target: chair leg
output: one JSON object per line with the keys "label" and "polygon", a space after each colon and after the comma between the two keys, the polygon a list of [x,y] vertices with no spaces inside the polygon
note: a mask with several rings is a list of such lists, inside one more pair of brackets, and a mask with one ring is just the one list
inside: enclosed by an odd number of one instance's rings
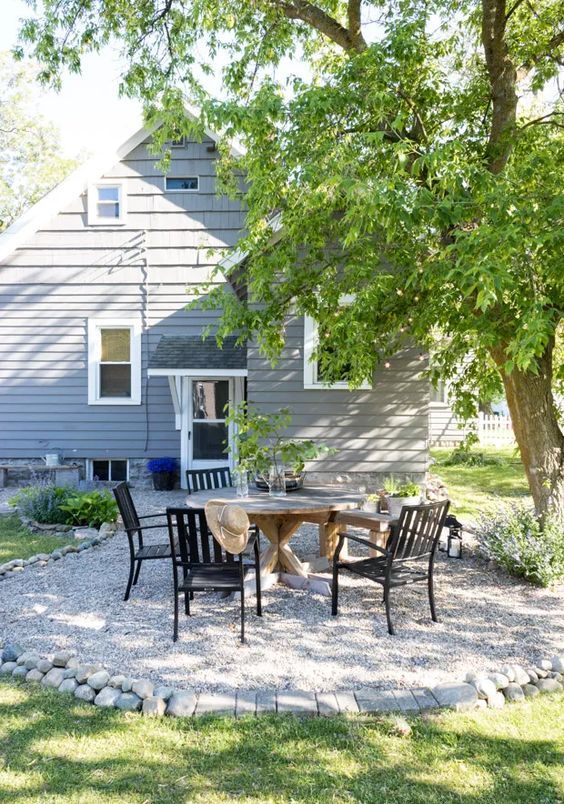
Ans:
{"label": "chair leg", "polygon": [[261,587],[261,576],[260,559],[258,549],[255,554],[255,565],[256,587],[256,599],[257,601],[256,606],[257,616],[262,616],[262,610]]}
{"label": "chair leg", "polygon": [[184,595],[184,602],[185,614],[190,617],[190,602],[191,596],[194,594],[191,592],[185,592]]}
{"label": "chair leg", "polygon": [[241,595],[241,643],[245,643],[245,611],[244,588],[244,582],[241,586],[240,597]]}
{"label": "chair leg", "polygon": [[338,613],[338,566],[336,561],[333,566],[333,572],[332,595],[332,616],[336,616]]}
{"label": "chair leg", "polygon": [[139,576],[142,562],[140,559],[137,563],[137,567],[135,573],[135,575],[133,581],[133,585],[136,585],[138,581]]}
{"label": "chair leg", "polygon": [[396,633],[393,624],[391,617],[390,608],[389,594],[390,590],[387,584],[384,588],[384,600],[386,611],[386,615],[389,635],[393,635]]}
{"label": "chair leg", "polygon": [[174,619],[173,638],[173,642],[176,642],[178,639],[178,630],[179,608],[178,593],[175,589],[174,598]]}
{"label": "chair leg", "polygon": [[124,601],[127,601],[129,599],[131,590],[133,584],[135,568],[135,561],[133,558],[130,562],[130,568],[128,581],[124,597]]}
{"label": "chair leg", "polygon": [[429,572],[428,579],[428,589],[429,601],[431,613],[431,617],[434,622],[439,622],[436,612],[434,596],[433,571],[432,567]]}

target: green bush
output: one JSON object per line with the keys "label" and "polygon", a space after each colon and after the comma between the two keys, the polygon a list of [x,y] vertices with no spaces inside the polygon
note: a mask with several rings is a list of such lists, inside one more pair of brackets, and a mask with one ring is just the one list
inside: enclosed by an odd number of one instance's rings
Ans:
{"label": "green bush", "polygon": [[10,504],[17,506],[22,515],[42,524],[67,524],[66,515],[61,511],[61,507],[74,492],[73,489],[65,487],[57,487],[51,484],[39,483],[22,489],[10,500]]}
{"label": "green bush", "polygon": [[473,451],[462,445],[455,448],[449,456],[444,460],[443,465],[448,466],[464,465],[465,466],[476,466],[499,465],[503,464],[503,460],[496,456],[487,455],[483,452]]}
{"label": "green bush", "polygon": [[546,519],[543,527],[533,508],[522,503],[501,508],[495,513],[487,517],[483,515],[479,521],[477,531],[483,550],[488,557],[494,559],[510,574],[525,578],[538,585],[545,587],[564,578],[564,537],[562,525],[555,517]]}
{"label": "green bush", "polygon": [[67,516],[67,523],[75,525],[86,525],[90,527],[100,527],[103,522],[114,522],[117,518],[118,510],[114,497],[108,490],[77,493],[70,497],[59,507]]}

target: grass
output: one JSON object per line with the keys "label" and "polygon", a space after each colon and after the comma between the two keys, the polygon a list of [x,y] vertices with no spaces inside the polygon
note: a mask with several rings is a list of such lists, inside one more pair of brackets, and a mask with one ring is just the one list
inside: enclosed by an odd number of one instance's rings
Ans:
{"label": "grass", "polygon": [[1,516],[0,521],[0,565],[14,558],[28,558],[35,554],[42,553],[49,553],[56,549],[65,545],[69,541],[58,537],[33,533],[21,523],[17,516]]}
{"label": "grass", "polygon": [[481,466],[472,466],[460,465],[446,466],[442,463],[451,454],[452,450],[446,449],[433,449],[430,454],[437,462],[432,468],[432,472],[440,477],[448,489],[454,513],[458,515],[475,517],[489,508],[498,501],[508,501],[527,498],[529,494],[528,486],[522,464],[511,448],[480,448],[479,451],[485,453],[486,457],[498,459],[499,463],[492,463]]}
{"label": "grass", "polygon": [[391,718],[362,718],[298,719],[291,716],[263,716],[259,718],[153,719],[85,706],[67,697],[35,687],[4,681],[0,683],[0,801],[24,804],[111,804],[153,804],[177,802],[378,802],[409,804],[413,802],[490,802],[494,804],[556,804],[564,795],[562,771],[564,696],[545,696],[500,710],[486,710],[468,714],[446,713],[411,720],[411,735],[398,735]]}

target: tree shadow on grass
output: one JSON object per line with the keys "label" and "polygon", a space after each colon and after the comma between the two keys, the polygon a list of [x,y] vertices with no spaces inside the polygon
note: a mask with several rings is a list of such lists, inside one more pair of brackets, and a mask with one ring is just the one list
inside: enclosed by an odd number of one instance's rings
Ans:
{"label": "tree shadow on grass", "polygon": [[[546,734],[557,733],[556,721],[552,727],[546,717],[551,703],[545,699],[524,706],[530,711],[491,713],[464,718],[450,713],[426,720],[414,717],[410,737],[397,736],[389,719],[300,719],[290,716],[264,716],[253,718],[148,719],[81,705],[72,699],[40,689],[1,683],[0,688],[0,801],[21,802],[160,802],[245,800],[250,801],[282,801],[439,802],[551,803],[560,801],[556,778],[563,759],[555,739],[537,737],[538,725],[528,734],[525,724],[532,711],[546,726]],[[503,727],[496,718],[505,718],[508,726]]]}

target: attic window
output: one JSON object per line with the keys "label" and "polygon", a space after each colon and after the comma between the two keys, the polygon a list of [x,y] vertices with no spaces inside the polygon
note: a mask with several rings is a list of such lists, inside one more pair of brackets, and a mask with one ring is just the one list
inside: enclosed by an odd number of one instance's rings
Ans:
{"label": "attic window", "polygon": [[181,192],[192,191],[198,191],[199,187],[199,181],[198,177],[177,177],[167,176],[165,180],[165,190],[168,191]]}
{"label": "attic window", "polygon": [[123,184],[119,183],[99,183],[91,186],[88,190],[88,225],[104,225],[109,226],[123,224],[125,221],[125,193]]}
{"label": "attic window", "polygon": [[182,137],[170,141],[170,143],[171,147],[176,148],[184,147],[186,144],[186,139],[183,135]]}

